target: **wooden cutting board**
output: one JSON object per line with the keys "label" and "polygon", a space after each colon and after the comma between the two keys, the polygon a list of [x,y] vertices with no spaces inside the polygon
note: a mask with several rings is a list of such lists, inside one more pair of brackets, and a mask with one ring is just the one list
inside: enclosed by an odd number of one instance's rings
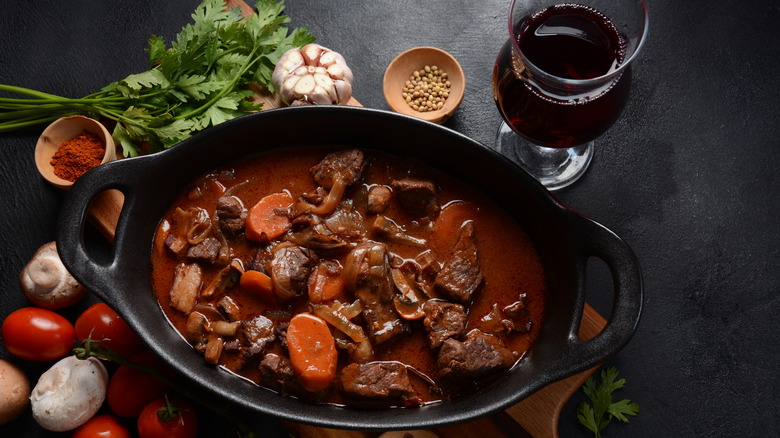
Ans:
{"label": "wooden cutting board", "polygon": [[[458,425],[434,429],[433,432],[441,438],[492,438],[532,436],[538,438],[557,438],[559,417],[564,406],[569,399],[598,367],[586,371],[550,385],[540,390],[523,401],[503,411],[481,419]],[[109,190],[96,197],[89,209],[89,217],[92,224],[107,240],[113,241],[115,229],[123,204],[123,194],[114,190]],[[292,434],[305,438],[368,438],[380,435],[375,432],[347,431],[321,428],[287,422],[285,424]],[[586,303],[578,335],[583,339],[589,339],[599,333],[606,324],[606,320]],[[282,105],[277,97],[260,88],[253,88],[256,101],[263,102],[263,109],[277,108]],[[245,16],[253,13],[253,9],[241,0],[226,0],[227,7],[240,7]],[[348,105],[361,106],[353,97]]]}

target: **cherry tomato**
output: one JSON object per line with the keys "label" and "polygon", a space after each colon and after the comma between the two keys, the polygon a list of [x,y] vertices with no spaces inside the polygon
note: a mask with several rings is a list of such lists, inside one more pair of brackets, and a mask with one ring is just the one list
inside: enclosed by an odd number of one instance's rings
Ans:
{"label": "cherry tomato", "polygon": [[77,429],[72,436],[72,438],[130,438],[129,430],[121,424],[117,418],[111,415],[105,414],[93,417]]}
{"label": "cherry tomato", "polygon": [[[114,413],[123,417],[137,417],[146,405],[152,401],[164,395],[168,388],[158,380],[150,375],[123,365],[117,368],[110,380],[107,391],[107,401],[109,406]],[[150,352],[143,352],[130,358],[134,362],[149,366],[159,366],[159,360]]]}
{"label": "cherry tomato", "polygon": [[[146,406],[141,413],[138,419],[138,430],[140,438],[196,438],[198,430],[198,417],[191,405],[184,400],[174,403],[163,397],[153,401]],[[165,421],[167,415],[172,415]]]}
{"label": "cherry tomato", "polygon": [[3,344],[8,351],[15,356],[25,360],[41,362],[58,359],[70,353],[76,340],[74,326],[62,316],[49,310],[35,307],[27,307],[16,310],[6,317],[2,325],[2,332]]}
{"label": "cherry tomato", "polygon": [[102,340],[101,344],[124,357],[128,357],[142,349],[143,345],[137,336],[123,319],[105,303],[97,303],[85,310],[78,318],[75,325],[76,333],[80,341],[90,338],[94,340]]}

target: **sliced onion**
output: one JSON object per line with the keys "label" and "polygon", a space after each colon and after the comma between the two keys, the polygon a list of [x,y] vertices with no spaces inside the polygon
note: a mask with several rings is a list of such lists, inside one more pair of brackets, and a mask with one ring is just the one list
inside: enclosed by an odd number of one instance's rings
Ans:
{"label": "sliced onion", "polygon": [[200,243],[207,238],[212,229],[211,219],[207,211],[202,208],[197,207],[195,208],[190,208],[191,215],[190,223],[186,230],[187,241],[192,245]]}
{"label": "sliced onion", "polygon": [[313,313],[344,333],[356,342],[362,342],[366,340],[366,337],[363,328],[353,323],[343,315],[327,305],[317,304],[312,306]]}

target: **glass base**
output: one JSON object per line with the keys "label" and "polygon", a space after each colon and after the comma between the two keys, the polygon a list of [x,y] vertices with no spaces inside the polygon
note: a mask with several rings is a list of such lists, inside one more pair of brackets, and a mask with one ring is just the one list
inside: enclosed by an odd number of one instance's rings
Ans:
{"label": "glass base", "polygon": [[497,135],[496,150],[517,163],[550,191],[559,190],[570,185],[579,179],[586,171],[593,156],[593,141],[589,142],[582,145],[570,148],[551,148],[539,146],[532,143],[512,130],[506,122],[502,122]]}

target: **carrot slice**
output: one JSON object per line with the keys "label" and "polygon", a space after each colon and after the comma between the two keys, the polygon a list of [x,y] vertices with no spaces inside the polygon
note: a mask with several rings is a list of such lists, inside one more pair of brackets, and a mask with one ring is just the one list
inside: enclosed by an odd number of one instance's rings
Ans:
{"label": "carrot slice", "polygon": [[247,239],[258,242],[267,242],[280,236],[289,230],[291,226],[291,222],[286,212],[294,204],[294,200],[288,193],[274,193],[266,196],[251,208],[246,219],[246,225],[245,234]]}
{"label": "carrot slice", "polygon": [[264,299],[270,299],[274,297],[273,292],[273,281],[269,276],[259,271],[253,270],[247,270],[241,275],[239,283],[240,288]]}
{"label": "carrot slice", "polygon": [[339,274],[330,274],[324,264],[320,263],[309,283],[309,300],[313,303],[318,303],[332,300],[340,296],[344,290],[345,285],[344,281]]}
{"label": "carrot slice", "polygon": [[303,388],[312,392],[324,390],[331,384],[336,375],[337,355],[334,339],[326,322],[317,316],[304,312],[296,315],[292,318],[287,330],[287,343],[293,370]]}

